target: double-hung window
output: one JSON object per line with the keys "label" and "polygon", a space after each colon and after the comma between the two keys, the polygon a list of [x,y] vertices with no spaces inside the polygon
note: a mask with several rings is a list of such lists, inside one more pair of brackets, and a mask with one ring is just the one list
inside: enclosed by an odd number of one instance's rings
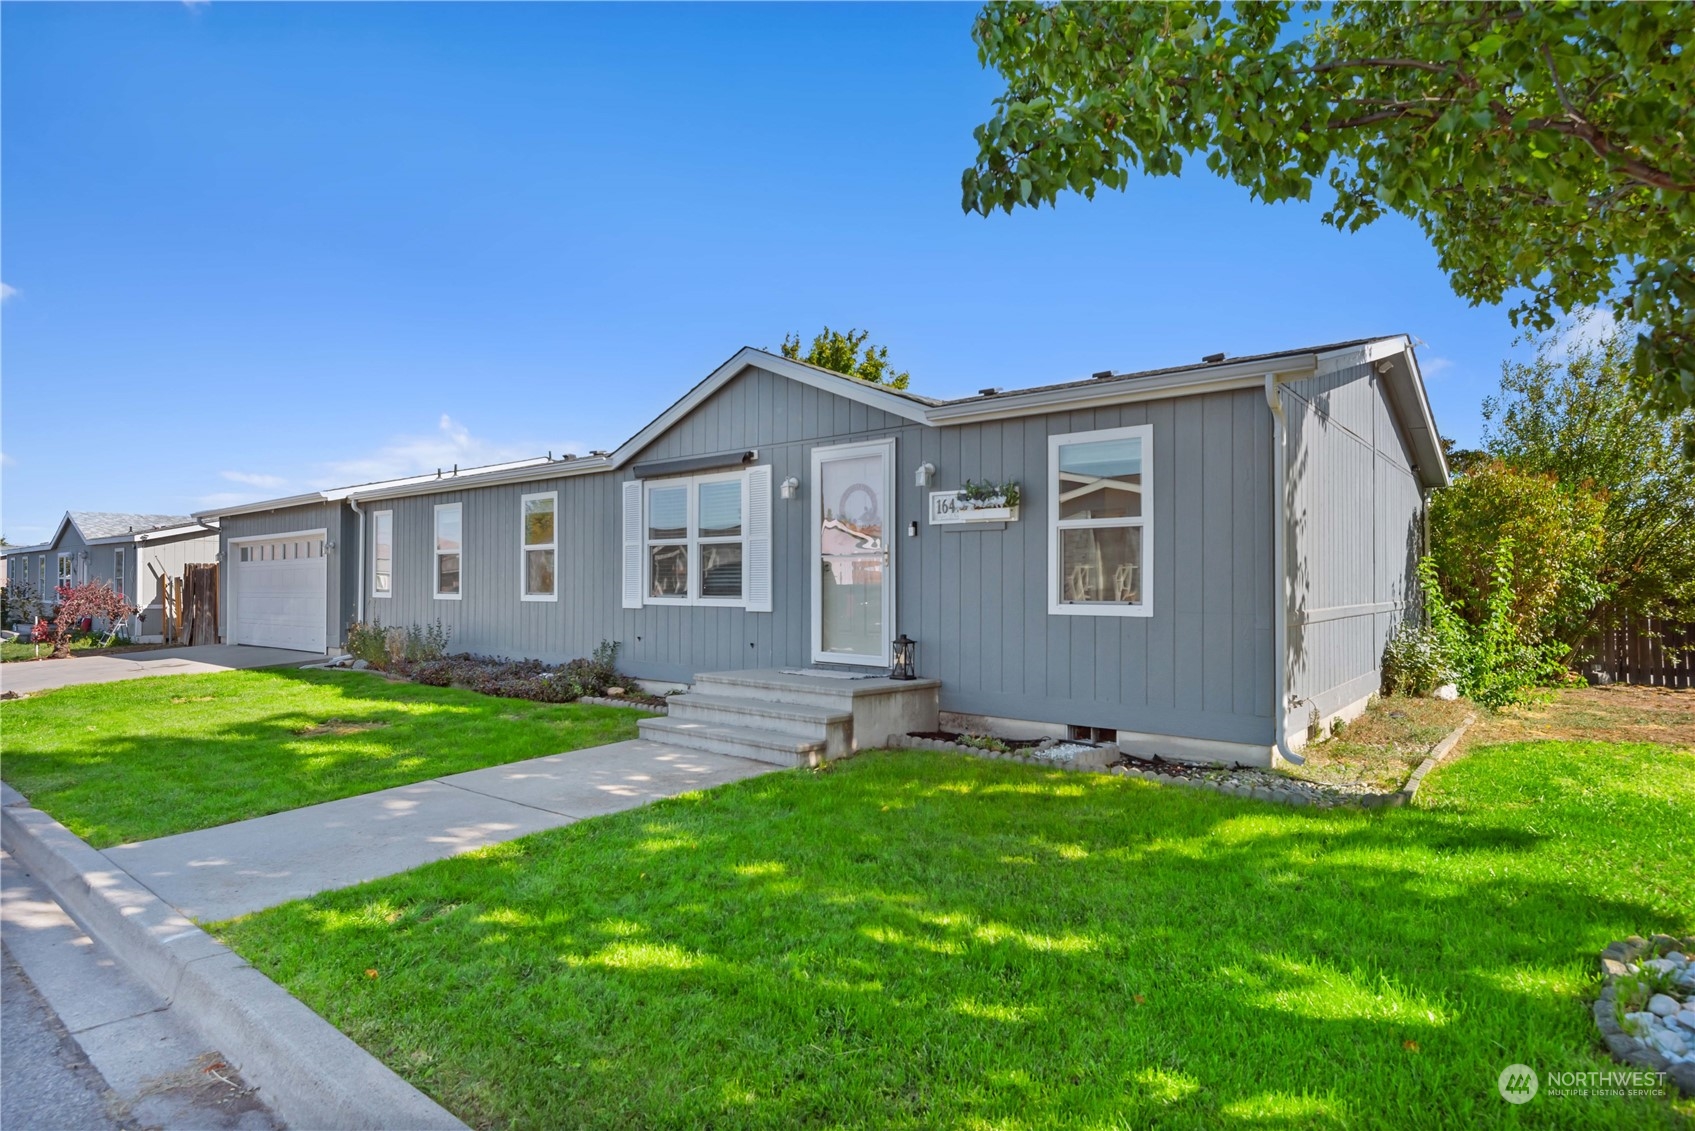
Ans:
{"label": "double-hung window", "polygon": [[393,583],[393,511],[377,511],[372,514],[372,596],[387,598],[392,597]]}
{"label": "double-hung window", "polygon": [[736,473],[651,481],[645,484],[645,530],[646,604],[745,604],[747,475]]}
{"label": "double-hung window", "polygon": [[556,573],[558,541],[557,511],[558,497],[556,492],[523,495],[521,499],[521,599],[527,601],[557,601]]}
{"label": "double-hung window", "polygon": [[1055,614],[1150,616],[1151,425],[1050,436],[1048,501],[1050,530],[1049,611]]}
{"label": "double-hung window", "polygon": [[461,562],[462,558],[462,503],[438,504],[434,508],[434,561],[435,595],[436,599],[459,600],[462,596]]}
{"label": "double-hung window", "polygon": [[118,596],[123,596],[125,592],[126,553],[124,547],[114,547],[114,570],[113,587]]}
{"label": "double-hung window", "polygon": [[74,559],[70,553],[60,553],[57,557],[57,585],[62,587],[74,585]]}

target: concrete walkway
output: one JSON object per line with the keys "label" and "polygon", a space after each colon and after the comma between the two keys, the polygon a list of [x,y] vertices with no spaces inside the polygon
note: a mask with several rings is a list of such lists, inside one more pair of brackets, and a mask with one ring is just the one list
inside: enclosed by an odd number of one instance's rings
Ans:
{"label": "concrete walkway", "polygon": [[0,666],[0,690],[24,694],[70,686],[167,675],[200,674],[287,664],[303,664],[321,658],[323,654],[244,645],[205,645],[130,652],[113,655],[74,655],[71,659],[9,662]]}
{"label": "concrete walkway", "polygon": [[633,740],[453,775],[227,825],[108,849],[106,856],[184,914],[201,922],[219,921],[315,894],[390,875],[470,850],[690,791],[707,788],[776,770],[771,764]]}

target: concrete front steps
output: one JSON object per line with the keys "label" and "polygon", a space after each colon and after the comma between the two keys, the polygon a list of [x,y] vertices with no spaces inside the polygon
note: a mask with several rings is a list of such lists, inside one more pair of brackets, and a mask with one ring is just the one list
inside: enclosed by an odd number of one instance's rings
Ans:
{"label": "concrete front steps", "polygon": [[689,693],[669,697],[667,716],[638,721],[642,737],[682,747],[747,758],[783,766],[809,766],[886,744],[893,737],[915,731],[937,729],[939,680],[894,681],[878,676],[852,679],[773,669],[699,674]]}

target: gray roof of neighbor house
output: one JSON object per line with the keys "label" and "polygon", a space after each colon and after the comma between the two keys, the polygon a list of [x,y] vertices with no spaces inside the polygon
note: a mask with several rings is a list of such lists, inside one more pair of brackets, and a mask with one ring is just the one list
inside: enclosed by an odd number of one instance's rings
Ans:
{"label": "gray roof of neighbor house", "polygon": [[70,511],[68,516],[86,541],[196,524],[196,520],[188,516],[118,512],[92,512]]}

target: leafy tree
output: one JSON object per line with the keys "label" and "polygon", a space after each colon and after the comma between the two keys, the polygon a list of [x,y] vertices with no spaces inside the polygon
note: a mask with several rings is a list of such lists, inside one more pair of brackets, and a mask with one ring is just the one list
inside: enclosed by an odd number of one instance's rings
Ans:
{"label": "leafy tree", "polygon": [[1484,400],[1485,442],[1491,453],[1519,470],[1554,476],[1562,483],[1581,485],[1599,493],[1604,502],[1605,542],[1600,580],[1617,608],[1633,614],[1695,621],[1695,464],[1683,455],[1695,432],[1695,410],[1664,419],[1646,410],[1627,385],[1631,349],[1625,335],[1615,330],[1589,341],[1574,333],[1544,335],[1531,362],[1503,364],[1499,393]]}
{"label": "leafy tree", "polygon": [[963,207],[983,214],[1054,202],[1061,192],[1126,187],[1132,167],[1154,176],[1180,173],[1189,154],[1262,200],[1307,199],[1322,174],[1336,194],[1324,221],[1350,232],[1393,210],[1420,223],[1457,293],[1475,303],[1496,303],[1520,287],[1529,294],[1510,312],[1515,324],[1546,330],[1562,312],[1610,301],[1617,319],[1646,327],[1634,346],[1638,385],[1665,411],[1695,403],[1695,3],[1339,2],[1299,17],[1290,2],[1056,3],[1017,2],[985,6],[973,27],[980,58],[1007,80],[991,120],[975,129],[980,154],[963,176]]}
{"label": "leafy tree", "polygon": [[136,614],[137,607],[115,592],[109,583],[101,581],[57,588],[58,601],[50,627],[38,622],[33,637],[37,642],[51,641],[54,645],[52,658],[70,657],[72,638],[82,620],[105,619],[115,626]]}
{"label": "leafy tree", "polygon": [[813,339],[810,349],[802,355],[800,335],[786,335],[781,348],[782,356],[799,360],[873,383],[896,389],[907,389],[909,382],[909,372],[894,372],[889,364],[887,347],[865,345],[870,332],[851,329],[844,334],[827,327]]}
{"label": "leafy tree", "polygon": [[1605,544],[1603,500],[1584,487],[1560,483],[1554,476],[1522,471],[1498,461],[1478,466],[1432,497],[1429,507],[1432,558],[1445,595],[1460,616],[1473,625],[1484,625],[1492,619],[1491,599],[1497,588],[1498,548],[1510,540],[1519,550],[1510,556],[1511,574],[1506,580],[1515,628],[1529,638],[1575,646],[1587,632],[1591,611],[1609,594],[1601,578]]}

